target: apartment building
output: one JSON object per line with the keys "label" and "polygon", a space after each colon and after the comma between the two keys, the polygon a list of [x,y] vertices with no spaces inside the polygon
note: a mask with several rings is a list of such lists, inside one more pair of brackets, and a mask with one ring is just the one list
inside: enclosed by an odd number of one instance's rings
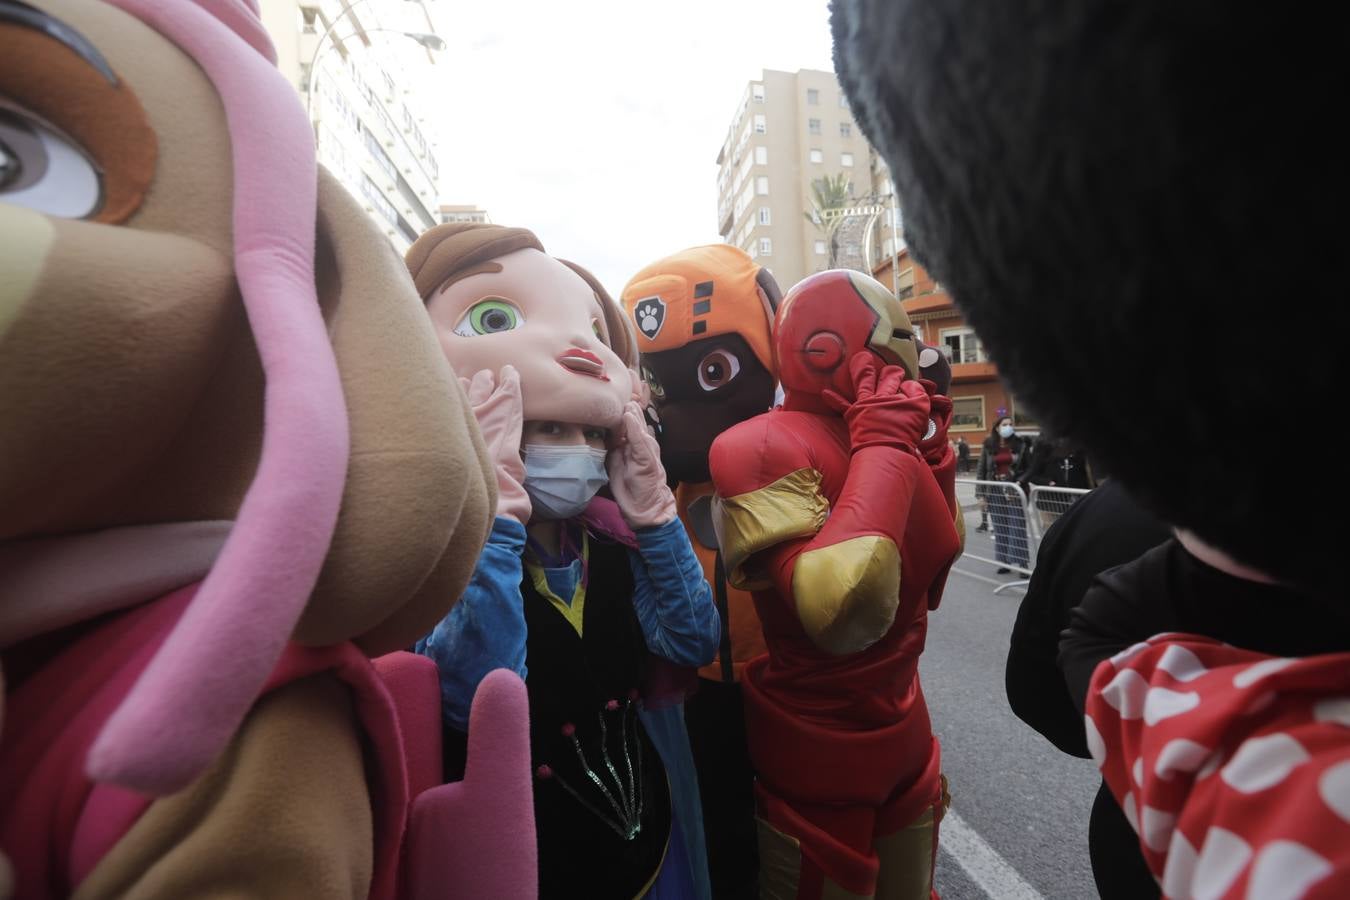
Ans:
{"label": "apartment building", "polygon": [[262,17],[277,49],[279,67],[301,95],[314,126],[319,160],[363,203],[400,255],[424,231],[439,222],[441,180],[433,140],[426,134],[422,109],[430,109],[430,97],[418,94],[425,70],[436,63],[435,51],[444,45],[424,4],[418,0],[261,0]]}
{"label": "apartment building", "polygon": [[[882,203],[876,191],[873,155],[851,113],[833,72],[806,69],[795,72],[763,70],[760,79],[747,83],[718,156],[718,230],[724,241],[740,247],[772,271],[784,291],[806,275],[829,267],[831,250],[825,224],[811,221],[813,184],[828,176],[846,175],[851,185],[851,203],[863,209]],[[872,213],[845,217],[836,242],[836,265],[866,270],[875,225],[870,230],[866,224]]]}

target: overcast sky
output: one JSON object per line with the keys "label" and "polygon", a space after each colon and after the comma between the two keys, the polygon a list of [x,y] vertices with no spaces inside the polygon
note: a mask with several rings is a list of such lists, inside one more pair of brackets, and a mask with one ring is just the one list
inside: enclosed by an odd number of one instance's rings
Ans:
{"label": "overcast sky", "polygon": [[803,68],[832,70],[827,0],[639,0],[496,0],[474,4],[456,0],[426,0],[447,49],[438,55],[434,81],[440,91],[435,110],[446,201],[482,205],[498,224],[527,226],[537,233],[550,253],[575,260],[595,272],[616,297],[627,279],[647,262],[685,247],[717,241],[715,159],[746,84],[764,68],[793,71]]}

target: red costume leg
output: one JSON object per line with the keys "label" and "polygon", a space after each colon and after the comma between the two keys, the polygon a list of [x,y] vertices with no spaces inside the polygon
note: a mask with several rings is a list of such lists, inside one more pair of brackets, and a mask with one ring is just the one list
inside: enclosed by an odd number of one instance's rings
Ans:
{"label": "red costume leg", "polygon": [[[940,776],[937,793],[915,814],[913,792],[901,792],[877,813],[874,847],[880,865],[875,900],[937,900],[938,896],[933,883],[940,824],[950,803],[945,776]],[[934,762],[939,762],[940,756],[935,752]]]}
{"label": "red costume leg", "polygon": [[792,802],[775,794],[761,783],[756,788],[759,836],[761,900],[852,900],[873,897],[878,875],[878,858],[871,848],[876,811],[866,807],[830,807]]}

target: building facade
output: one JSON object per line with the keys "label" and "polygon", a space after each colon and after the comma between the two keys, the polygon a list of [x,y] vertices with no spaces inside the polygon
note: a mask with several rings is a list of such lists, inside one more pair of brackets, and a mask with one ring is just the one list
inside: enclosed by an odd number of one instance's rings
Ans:
{"label": "building facade", "polygon": [[277,49],[279,67],[300,93],[314,127],[319,161],[363,204],[400,254],[424,231],[439,222],[441,183],[435,148],[418,107],[419,75],[435,62],[435,50],[442,45],[430,15],[420,0],[261,0],[262,17]]}
{"label": "building facade", "polygon": [[[723,240],[743,249],[772,272],[785,291],[805,276],[830,266],[829,236],[824,223],[812,222],[812,185],[827,176],[848,176],[852,203],[865,205],[876,200],[871,151],[851,113],[833,72],[813,70],[792,72],[764,70],[761,78],[746,85],[718,156],[718,230]],[[865,226],[853,221],[857,215],[843,222],[837,241],[837,265],[867,270]]]}
{"label": "building facade", "polygon": [[492,224],[488,212],[474,205],[441,204],[438,209],[439,221],[443,224],[465,223],[484,224]]}

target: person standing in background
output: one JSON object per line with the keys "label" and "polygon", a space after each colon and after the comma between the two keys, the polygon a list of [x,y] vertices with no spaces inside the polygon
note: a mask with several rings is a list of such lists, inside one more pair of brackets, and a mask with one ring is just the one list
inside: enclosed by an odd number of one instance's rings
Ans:
{"label": "person standing in background", "polygon": [[[1029,568],[1029,549],[1023,503],[1017,492],[1010,488],[985,485],[982,492],[987,514],[992,518],[995,541],[995,559],[1002,564],[997,574],[1005,574],[1011,571],[1010,566]],[[977,476],[979,481],[1020,482],[1030,462],[1029,442],[1016,434],[1010,417],[1005,416],[998,420],[983,444]]]}

